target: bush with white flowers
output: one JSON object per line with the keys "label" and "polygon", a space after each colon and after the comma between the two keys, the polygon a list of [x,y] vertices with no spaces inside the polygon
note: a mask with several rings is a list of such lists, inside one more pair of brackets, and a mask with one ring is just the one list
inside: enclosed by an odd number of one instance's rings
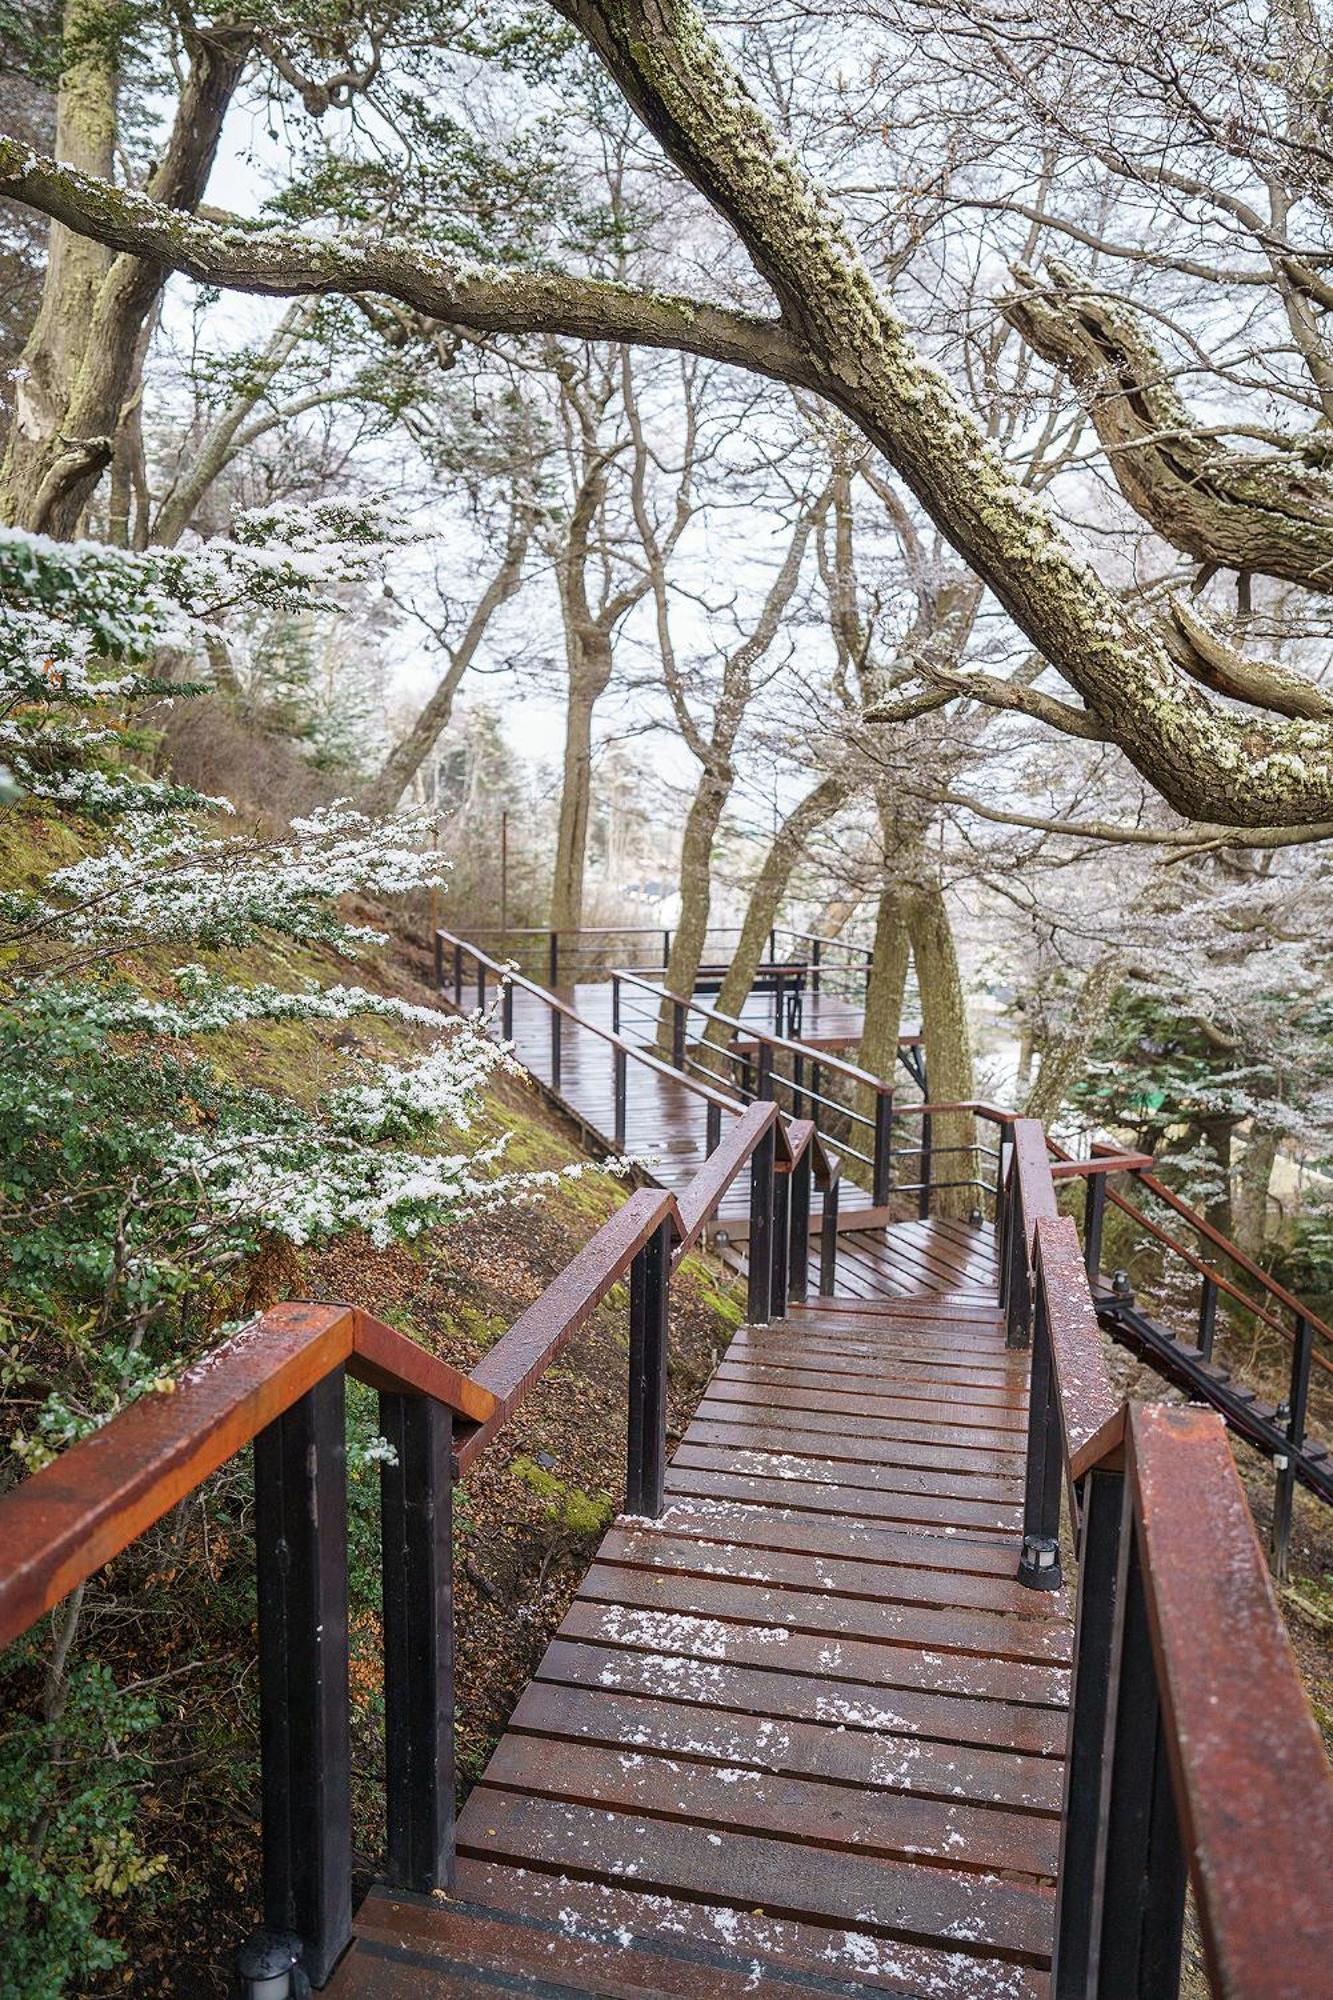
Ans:
{"label": "bush with white flowers", "polygon": [[[506,1056],[483,1019],[462,1020],[344,984],[288,989],[221,978],[200,956],[280,938],[322,942],[347,955],[382,934],[346,920],[345,897],[388,897],[441,885],[444,871],[420,812],[376,822],[344,802],[307,815],[273,838],[237,826],[228,806],[136,769],[137,709],[146,698],[187,697],[204,683],[154,671],[164,648],[190,671],[222,611],[308,609],[337,585],[366,578],[396,528],[346,508],[277,508],[241,522],[230,540],[142,555],[0,531],[0,747],[19,806],[80,827],[84,852],[33,884],[0,883],[0,1309],[6,1317],[11,1385],[40,1384],[14,1446],[32,1467],[138,1395],[161,1386],[210,1338],[248,1260],[276,1239],[302,1247],[360,1228],[378,1244],[411,1239],[466,1210],[531,1192],[551,1176],[505,1173],[500,1146],[475,1137],[483,1090]],[[421,1055],[397,1062],[352,1055],[312,1104],[228,1079],[209,1053],[209,1038],[262,1021],[349,1022],[360,1016],[396,1020],[432,1037]],[[177,963],[170,1000],[147,994],[125,976],[133,954]]]}

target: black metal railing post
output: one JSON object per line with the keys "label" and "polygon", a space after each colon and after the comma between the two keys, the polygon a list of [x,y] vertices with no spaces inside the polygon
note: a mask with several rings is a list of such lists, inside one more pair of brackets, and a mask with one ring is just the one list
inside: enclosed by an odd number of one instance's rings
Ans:
{"label": "black metal railing post", "polygon": [[1025,1477],[1025,1495],[1022,1548],[1017,1573],[1019,1583],[1032,1590],[1053,1590],[1062,1586],[1059,1535],[1063,1467],[1063,1442],[1044,1288],[1038,1274],[1034,1296]]}
{"label": "black metal railing post", "polygon": [[663,1510],[666,1455],[667,1358],[669,1319],[669,1284],[674,1226],[669,1218],[663,1222],[633,1259],[630,1275],[629,1377],[626,1514],[658,1519]]}
{"label": "black metal railing post", "polygon": [[811,1147],[807,1144],[792,1171],[789,1204],[789,1249],[787,1295],[791,1303],[804,1304],[808,1297],[809,1252],[812,1169]]}
{"label": "black metal railing post", "polygon": [[550,1012],[550,1063],[552,1088],[558,1092],[562,1085],[563,1027],[563,1015],[559,1007],[551,1007]]}
{"label": "black metal railing post", "polygon": [[816,1128],[819,1129],[820,1116],[825,1107],[820,1104],[819,1099],[822,1094],[822,1066],[817,1062],[812,1062],[810,1074],[810,1117]]}
{"label": "black metal railing post", "polygon": [[302,1969],[315,1987],[323,1985],[351,1938],[352,1907],[345,1400],[344,1374],[340,1368],[320,1382],[255,1437],[254,1454],[259,1662],[264,1925],[300,1940]]}
{"label": "black metal railing post", "polygon": [[512,979],[505,979],[502,984],[502,1033],[505,1040],[512,1041],[514,1033],[514,987]]}
{"label": "black metal railing post", "polygon": [[548,947],[548,985],[553,990],[558,987],[560,962],[559,932],[553,929],[549,932]]}
{"label": "black metal railing post", "polygon": [[1003,1266],[1003,1300],[1006,1322],[1006,1347],[1022,1350],[1029,1345],[1031,1325],[1031,1289],[1028,1238],[1022,1193],[1022,1183],[1015,1156],[1008,1183],[1005,1216],[1006,1239]]}
{"label": "black metal railing post", "polygon": [[484,1012],[486,1003],[486,968],[485,961],[478,956],[476,967],[476,995],[478,1012]]}
{"label": "black metal railing post", "polygon": [[1013,1146],[1013,1121],[1003,1121],[998,1128],[996,1174],[994,1197],[994,1224],[999,1265],[1000,1305],[1004,1305],[1004,1299],[1007,1184],[1008,1169]]}
{"label": "black metal railing post", "polygon": [[672,1026],[671,1059],[672,1065],[678,1070],[683,1071],[685,1067],[686,1030],[686,1007],[683,1001],[675,999],[672,1003]]}
{"label": "black metal railing post", "polygon": [[455,1006],[461,1010],[464,980],[462,946],[456,941],[453,947],[453,996]]}
{"label": "black metal railing post", "polygon": [[1218,1298],[1218,1287],[1214,1277],[1205,1274],[1202,1282],[1197,1337],[1197,1343],[1200,1354],[1206,1360],[1211,1359],[1215,1341]]}
{"label": "black metal railing post", "polygon": [[792,1172],[775,1173],[773,1194],[772,1269],[770,1300],[770,1312],[773,1319],[783,1319],[787,1316],[789,1273]]}
{"label": "black metal railing post", "polygon": [[716,1150],[721,1140],[722,1106],[711,1099],[706,1103],[705,1122],[705,1142],[706,1156],[711,1156]]}
{"label": "black metal railing post", "polygon": [[933,1115],[927,1111],[921,1117],[921,1144],[918,1201],[918,1218],[924,1220],[929,1218],[932,1174],[933,1170]]}
{"label": "black metal railing post", "polygon": [[756,1146],[751,1158],[747,1294],[747,1318],[751,1324],[766,1324],[771,1316],[772,1286],[772,1257],[775,1145],[774,1129],[771,1125]]}
{"label": "black metal railing post", "polygon": [[834,1178],[830,1186],[823,1191],[820,1240],[819,1294],[822,1298],[834,1296],[836,1281],[837,1242],[840,1190],[840,1179]]}
{"label": "black metal railing post", "polygon": [[1094,1937],[1096,1985],[1089,1989],[1109,2000],[1164,2000],[1178,1991],[1185,1905],[1186,1865],[1169,1769],[1136,1528],[1127,1518],[1122,1527],[1111,1660],[1108,1729],[1102,1769],[1100,1850],[1094,1866],[1102,1897]]}
{"label": "black metal railing post", "polygon": [[611,1024],[613,1033],[619,1033],[621,1028],[622,990],[622,982],[619,975],[613,972],[611,976]]}
{"label": "black metal railing post", "polygon": [[877,1208],[887,1206],[891,1198],[893,1161],[892,1154],[894,1096],[892,1086],[880,1085],[876,1091],[873,1116],[872,1205]]}
{"label": "black metal railing post", "polygon": [[1313,1325],[1306,1315],[1300,1313],[1295,1320],[1291,1373],[1287,1402],[1287,1452],[1274,1460],[1276,1475],[1271,1550],[1273,1571],[1279,1581],[1287,1578],[1295,1487],[1297,1455],[1304,1441],[1313,1350]]}
{"label": "black metal railing post", "polygon": [[810,963],[811,971],[811,996],[818,998],[821,988],[822,962],[822,939],[816,938],[811,941]]}
{"label": "black metal railing post", "polygon": [[665,972],[669,966],[672,934],[670,928],[664,926],[662,936],[662,967]]}
{"label": "black metal railing post", "polygon": [[1124,1474],[1120,1468],[1095,1466],[1082,1481],[1081,1527],[1073,1677],[1058,1870],[1054,1954],[1051,1976],[1051,2000],[1086,2000],[1095,1990],[1092,1981],[1097,1896],[1096,1877],[1100,1832],[1101,1776],[1106,1735],[1117,1584],[1124,1517]]}
{"label": "black metal railing post", "polygon": [[435,985],[437,991],[444,992],[444,941],[441,932],[437,929],[434,934],[433,941]]}
{"label": "black metal railing post", "polygon": [[390,1885],[422,1893],[451,1886],[454,1863],[454,1659],[452,1564],[452,1418],[449,1409],[425,1396],[386,1391],[379,1398],[380,1431],[395,1457],[381,1466],[381,1529],[383,1572],[383,1642],[387,1871]]}
{"label": "black metal railing post", "polygon": [[1088,1176],[1085,1189],[1084,1218],[1084,1263],[1089,1282],[1095,1290],[1101,1267],[1107,1191],[1107,1177],[1105,1173],[1093,1173]]}
{"label": "black metal railing post", "polygon": [[615,1045],[613,1050],[614,1142],[619,1150],[623,1152],[626,1142],[627,1098],[627,1055],[623,1046]]}
{"label": "black metal railing post", "polygon": [[757,1074],[756,1095],[759,1101],[770,1101],[774,1094],[773,1064],[774,1054],[771,1044],[766,1041],[760,1041],[757,1054]]}
{"label": "black metal railing post", "polygon": [[792,1061],[791,1111],[793,1117],[799,1118],[804,1116],[804,1080],[805,1058],[803,1052],[795,1052]]}

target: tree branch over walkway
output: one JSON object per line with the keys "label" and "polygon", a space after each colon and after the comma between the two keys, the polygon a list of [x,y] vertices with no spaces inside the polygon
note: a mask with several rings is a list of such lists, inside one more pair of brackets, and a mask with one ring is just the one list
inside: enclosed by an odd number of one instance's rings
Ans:
{"label": "tree branch over walkway", "polygon": [[0,139],[0,190],[102,240],[225,288],[272,294],[379,291],[474,332],[555,334],[683,348],[815,390],[849,416],[898,472],[940,529],[1136,768],[1184,817],[1247,826],[1323,822],[1333,815],[1333,723],[1239,712],[1201,686],[1195,637],[1181,623],[1124,603],[1082,561],[1037,502],[1013,480],[952,388],[916,351],[906,329],[879,292],[837,213],[773,130],[688,0],[561,0],[560,9],[584,35],[669,157],[732,226],[781,307],[780,321],[582,277],[461,268],[411,244],[326,241],[187,217],[34,157],[27,147]]}

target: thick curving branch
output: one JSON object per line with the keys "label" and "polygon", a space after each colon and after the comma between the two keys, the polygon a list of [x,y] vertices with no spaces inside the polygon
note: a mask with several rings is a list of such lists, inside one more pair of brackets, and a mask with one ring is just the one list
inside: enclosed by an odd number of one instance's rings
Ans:
{"label": "thick curving branch", "polygon": [[776,322],[685,297],[558,273],[516,271],[455,263],[408,242],[360,241],[257,228],[236,218],[208,219],[174,210],[39,156],[13,138],[0,135],[0,191],[105,244],[224,290],[278,297],[382,293],[428,316],[479,334],[551,333],[595,341],[616,340],[695,353],[793,383],[806,379],[801,346]]}
{"label": "thick curving branch", "polygon": [[1042,282],[1022,265],[1013,270],[1014,290],[999,301],[1000,312],[1031,346],[1066,377],[1085,403],[1118,485],[1135,511],[1175,548],[1215,567],[1266,574],[1323,593],[1333,592],[1333,438],[1321,431],[1287,450],[1245,453],[1229,449],[1199,425],[1172,386],[1168,366],[1139,318],[1059,259],[1049,259]]}
{"label": "thick curving branch", "polygon": [[1138,770],[1184,817],[1254,826],[1321,822],[1333,815],[1333,727],[1324,719],[1243,716],[1208,692],[1178,656],[1191,650],[1174,622],[1120,601],[1073,551],[1043,509],[1013,480],[948,382],[916,352],[905,328],[879,293],[839,218],[745,90],[688,0],[559,0],[670,157],[733,226],[782,306],[777,322],[692,300],[567,275],[462,268],[410,244],[331,241],[198,220],[34,157],[26,146],[0,138],[0,190],[98,239],[226,289],[277,295],[382,292],[439,319],[480,333],[549,333],[684,349],[812,389],[845,412],[898,472],[950,542]]}
{"label": "thick curving branch", "polygon": [[1333,811],[1333,729],[1324,721],[1246,719],[1209,695],[1172,655],[1182,644],[1171,628],[1113,596],[1066,543],[1049,517],[1013,480],[952,388],[916,351],[905,328],[876,287],[841,218],[776,133],[709,31],[692,0],[555,0],[560,11],[578,27],[669,157],[731,225],[781,305],[783,323],[807,350],[818,390],[856,422],[908,484],[937,526],[1140,771],[1182,815],[1260,825],[1327,819]]}

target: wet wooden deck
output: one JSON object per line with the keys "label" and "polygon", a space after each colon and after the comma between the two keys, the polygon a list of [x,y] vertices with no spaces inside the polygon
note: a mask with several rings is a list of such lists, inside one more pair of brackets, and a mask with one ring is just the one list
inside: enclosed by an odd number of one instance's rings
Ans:
{"label": "wet wooden deck", "polygon": [[460,1819],[456,1899],[372,1895],[359,1918],[357,1947],[333,1987],[339,1995],[883,1993],[1035,2000],[1047,1990],[1072,1629],[1063,1598],[1026,1593],[1014,1580],[1021,1519],[1026,1359],[1006,1352],[992,1297],[833,1301],[736,1335],[673,1457],[663,1519],[616,1521]]}
{"label": "wet wooden deck", "polygon": [[[457,1887],[449,1899],[373,1891],[357,1918],[357,1943],[329,1989],[343,2000],[479,1994],[716,1996],[905,1994],[962,2000],[1041,2000],[1050,1966],[1072,1629],[1062,1594],[1034,1595],[1018,1586],[1028,1358],[1005,1350],[991,1227],[933,1219],[841,1233],[836,1296],[734,1337],[673,1455],[661,1520],[619,1519],[609,1532],[459,1821]],[[704,1161],[703,1106],[683,1085],[630,1064],[627,1145],[667,1187],[684,1186]],[[565,1026],[559,1095],[597,1132],[613,1127],[611,1051],[589,1030]],[[522,1060],[549,1082],[549,1016],[521,993],[513,1031]],[[575,995],[600,1020],[610,989],[591,986]]]}
{"label": "wet wooden deck", "polygon": [[[513,1043],[522,1063],[565,1104],[609,1151],[614,1150],[615,1096],[612,1046],[597,1030],[611,1030],[611,987],[606,982],[589,982],[561,994],[586,1026],[563,1019],[558,1083],[552,1059],[551,1011],[525,987],[514,990]],[[625,1151],[659,1184],[680,1191],[697,1175],[707,1156],[706,1101],[686,1084],[630,1059],[627,1066]],[[855,1046],[861,1018],[859,1009],[836,997],[807,998],[803,1041],[824,1031],[837,1037],[837,1047]],[[649,996],[640,992],[632,998],[627,988],[622,1019],[625,1038],[653,1052],[656,1015]],[[846,1175],[840,1198],[844,1214],[870,1206],[870,1194]],[[741,1017],[772,1030],[771,998],[749,1000]],[[748,1211],[745,1190],[738,1185],[724,1201],[722,1213],[740,1218]],[[813,1198],[814,1214],[819,1214],[818,1193]]]}

